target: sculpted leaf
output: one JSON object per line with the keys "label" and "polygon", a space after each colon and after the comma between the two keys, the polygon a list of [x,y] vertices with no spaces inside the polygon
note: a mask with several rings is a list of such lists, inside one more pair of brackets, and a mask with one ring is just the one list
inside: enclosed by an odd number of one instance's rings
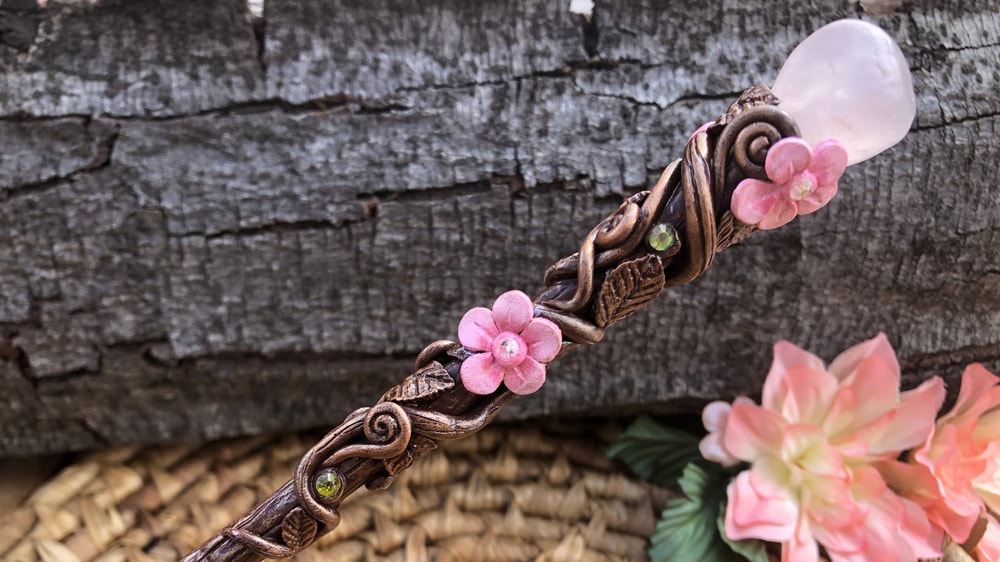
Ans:
{"label": "sculpted leaf", "polygon": [[620,264],[607,275],[596,300],[594,322],[600,328],[604,328],[629,316],[653,300],[663,288],[665,283],[662,262],[657,255],[648,255],[643,257]]}
{"label": "sculpted leaf", "polygon": [[295,551],[302,550],[311,544],[315,537],[317,532],[317,521],[300,508],[295,508],[286,515],[283,520],[281,526],[282,539],[286,545]]}
{"label": "sculpted leaf", "polygon": [[441,363],[434,361],[410,375],[401,383],[387,391],[383,397],[383,401],[405,403],[431,399],[452,388],[455,384],[454,380]]}

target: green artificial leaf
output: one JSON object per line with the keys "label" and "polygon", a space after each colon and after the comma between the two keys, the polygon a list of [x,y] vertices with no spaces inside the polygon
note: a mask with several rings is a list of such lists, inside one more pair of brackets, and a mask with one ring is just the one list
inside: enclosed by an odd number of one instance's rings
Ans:
{"label": "green artificial leaf", "polygon": [[725,471],[707,471],[696,463],[687,464],[678,483],[685,496],[671,499],[662,513],[661,518],[651,539],[650,557],[652,562],[737,562],[745,559],[732,550],[723,539],[717,524],[729,477]]}
{"label": "green artificial leaf", "polygon": [[685,431],[664,426],[648,417],[641,417],[625,430],[607,451],[608,457],[620,459],[639,477],[654,484],[664,487],[675,486],[688,464],[702,458],[698,449],[700,438]]}
{"label": "green artificial leaf", "polygon": [[725,496],[721,501],[718,509],[717,528],[720,537],[729,547],[733,551],[749,561],[750,562],[769,562],[769,558],[766,550],[766,542],[758,539],[731,540],[726,536],[724,523],[725,519],[725,511],[727,504],[727,499]]}

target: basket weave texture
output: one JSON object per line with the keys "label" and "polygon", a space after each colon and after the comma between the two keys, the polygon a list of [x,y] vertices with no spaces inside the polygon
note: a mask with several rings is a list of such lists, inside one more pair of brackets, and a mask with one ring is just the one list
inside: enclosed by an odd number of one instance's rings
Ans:
{"label": "basket weave texture", "polygon": [[[354,561],[591,561],[647,560],[647,541],[668,493],[637,480],[602,454],[608,442],[617,435],[621,427],[610,422],[560,422],[497,425],[469,438],[448,443],[416,463],[385,492],[360,491],[342,506],[343,523],[295,560]],[[37,486],[29,496],[0,518],[0,559],[21,562],[143,562],[176,560],[281,486],[293,472],[299,458],[321,435],[310,432],[287,435],[258,437],[186,446],[115,449],[86,455]]]}

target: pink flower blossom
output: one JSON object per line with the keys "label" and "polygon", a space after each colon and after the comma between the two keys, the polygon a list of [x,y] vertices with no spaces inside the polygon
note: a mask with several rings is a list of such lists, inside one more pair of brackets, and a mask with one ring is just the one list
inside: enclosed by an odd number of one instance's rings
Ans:
{"label": "pink flower blossom", "polygon": [[783,562],[816,562],[821,544],[833,562],[909,560],[940,555],[939,542],[922,510],[913,502],[892,492],[875,466],[877,462],[898,457],[901,451],[920,445],[932,431],[935,414],[944,398],[943,382],[937,377],[909,392],[899,393],[900,367],[884,334],[844,351],[827,369],[819,358],[787,342],[776,343],[774,361],[765,382],[761,407],[742,399],[734,402],[720,438],[726,453],[751,465],[729,485],[724,532],[733,540],[755,538],[781,543]]}
{"label": "pink flower blossom", "polygon": [[813,151],[805,140],[794,136],[779,141],[770,148],[765,159],[765,171],[771,182],[749,179],[745,179],[739,183],[732,196],[731,209],[734,216],[743,223],[756,225],[760,230],[770,230],[788,223],[798,215],[810,214],[827,204],[837,193],[837,181],[846,169],[848,159],[847,150],[835,139],[822,140]]}
{"label": "pink flower blossom", "polygon": [[[978,364],[972,364],[964,371],[958,398],[953,409],[939,419],[933,432],[911,456],[908,463],[891,460],[884,463],[881,468],[887,480],[904,495],[919,504],[926,512],[931,523],[960,543],[965,542],[978,521],[987,515],[987,507],[995,513],[1000,512],[1000,385],[1000,379]],[[988,517],[987,530],[977,547],[981,561],[1000,561],[1000,537],[994,517]]]}
{"label": "pink flower blossom", "polygon": [[461,366],[461,379],[464,386],[471,392],[484,395],[490,394],[497,390],[502,382],[515,394],[528,394],[537,391],[545,381],[545,364],[553,360],[560,349],[562,339],[560,329],[551,321],[540,318],[533,318],[533,305],[529,297],[521,291],[508,291],[495,300],[492,310],[478,306],[468,311],[461,320],[458,330],[460,342],[467,350],[479,352],[466,359]]}
{"label": "pink flower blossom", "polygon": [[[730,454],[724,445],[725,435],[725,429],[732,407],[729,403],[722,401],[715,401],[710,403],[703,409],[702,418],[703,425],[709,433],[699,442],[699,450],[704,458],[727,467],[736,465],[741,461]],[[738,397],[733,403],[742,403],[753,404],[753,401],[745,397]]]}

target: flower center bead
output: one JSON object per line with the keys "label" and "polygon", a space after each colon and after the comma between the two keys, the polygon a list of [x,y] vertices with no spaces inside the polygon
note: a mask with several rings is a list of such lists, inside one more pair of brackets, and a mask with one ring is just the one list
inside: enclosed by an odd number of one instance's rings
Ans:
{"label": "flower center bead", "polygon": [[518,335],[512,332],[503,332],[493,341],[492,352],[495,361],[503,367],[511,367],[519,365],[527,355],[527,346],[522,338]]}
{"label": "flower center bead", "polygon": [[790,198],[797,201],[802,199],[809,195],[815,190],[816,186],[815,180],[810,175],[802,174],[793,180],[790,187]]}

